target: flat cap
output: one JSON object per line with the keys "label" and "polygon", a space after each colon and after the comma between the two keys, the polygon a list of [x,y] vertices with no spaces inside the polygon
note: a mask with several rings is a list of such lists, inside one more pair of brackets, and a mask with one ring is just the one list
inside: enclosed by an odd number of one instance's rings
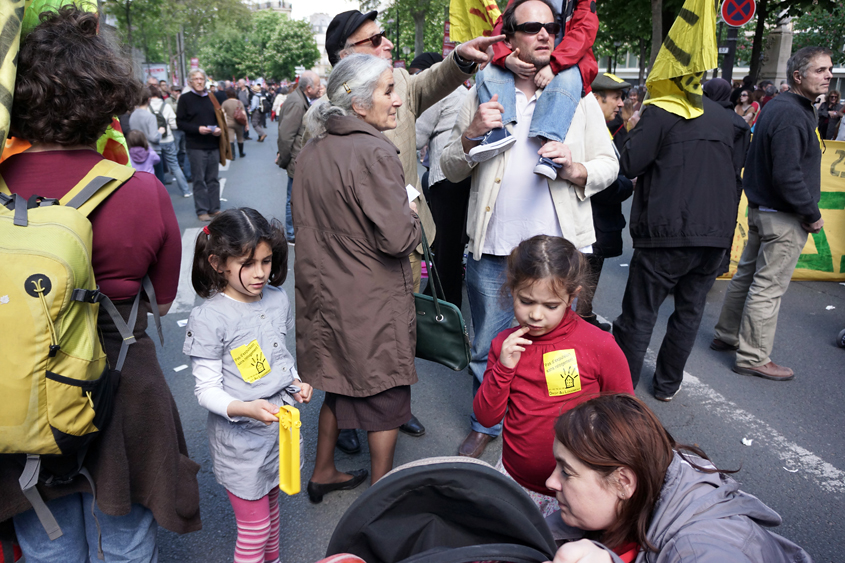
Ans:
{"label": "flat cap", "polygon": [[631,83],[626,82],[615,75],[610,73],[600,73],[594,80],[591,85],[591,89],[600,91],[619,90],[627,89],[632,87]]}

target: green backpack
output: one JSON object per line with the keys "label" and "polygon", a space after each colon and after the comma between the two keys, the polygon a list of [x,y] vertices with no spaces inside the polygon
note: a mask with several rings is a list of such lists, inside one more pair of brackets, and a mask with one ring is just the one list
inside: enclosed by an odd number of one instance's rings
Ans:
{"label": "green backpack", "polygon": [[[12,193],[0,177],[0,297],[0,326],[5,327],[0,342],[0,356],[5,360],[0,382],[3,407],[0,411],[0,454],[17,454],[25,462],[20,485],[52,540],[63,534],[34,485],[40,482],[47,486],[69,482],[82,473],[95,488],[83,462],[88,447],[109,421],[123,363],[130,345],[135,342],[133,331],[141,294],[137,294],[128,323],[124,321],[110,300],[98,290],[91,264],[92,228],[87,216],[135,173],[131,168],[104,159],[59,201],[35,196],[28,200]],[[97,329],[99,306],[105,307],[123,339],[117,364],[110,368]],[[146,277],[141,290],[147,293],[161,337],[157,305],[150,280]]]}

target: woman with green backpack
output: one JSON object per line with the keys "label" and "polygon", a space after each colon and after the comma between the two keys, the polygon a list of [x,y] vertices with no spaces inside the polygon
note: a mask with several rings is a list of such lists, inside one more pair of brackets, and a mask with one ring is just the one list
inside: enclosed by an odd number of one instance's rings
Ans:
{"label": "woman with green backpack", "polygon": [[[10,412],[24,413],[20,418],[32,417],[32,402],[6,406],[0,414],[0,454],[0,475],[0,523],[11,518],[27,562],[110,560],[149,562],[157,560],[156,533],[158,525],[181,534],[200,529],[197,464],[189,459],[177,409],[156,357],[154,342],[146,335],[147,313],[165,314],[176,294],[181,253],[181,236],[168,192],[155,177],[106,160],[96,150],[97,143],[114,117],[129,110],[141,85],[134,79],[130,63],[100,34],[97,14],[70,7],[42,14],[40,24],[21,42],[11,118],[11,134],[32,144],[31,148],[0,163],[1,201],[0,226],[16,236],[0,238],[0,261],[3,265],[4,291],[11,291],[5,306],[10,310],[22,301],[15,325],[5,322],[0,352],[21,356],[7,363],[4,372],[32,361],[30,356],[9,347],[40,351],[32,342],[46,342],[44,357],[22,374],[30,378],[46,377],[47,395],[36,403],[46,405],[47,437],[54,436],[58,458],[9,439],[21,425],[10,419]],[[88,285],[75,285],[76,277],[55,278],[42,259],[47,250],[61,253],[56,243],[44,251],[26,250],[37,246],[40,232],[54,222],[39,219],[49,215],[75,224],[86,263],[67,261],[67,271],[94,271]],[[0,387],[5,402],[21,395],[18,381],[5,372]],[[80,347],[78,335],[86,329],[95,335]],[[89,362],[79,359],[80,348],[88,348]],[[86,382],[77,365],[94,377]]]}

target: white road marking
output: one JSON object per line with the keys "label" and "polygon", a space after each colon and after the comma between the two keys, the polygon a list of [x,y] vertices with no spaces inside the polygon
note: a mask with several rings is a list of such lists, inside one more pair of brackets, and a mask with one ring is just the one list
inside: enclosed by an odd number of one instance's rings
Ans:
{"label": "white road marking", "polygon": [[222,200],[222,197],[223,193],[226,183],[227,179],[225,178],[219,178],[220,196]]}
{"label": "white road marking", "polygon": [[[707,407],[708,413],[714,415],[720,420],[742,430],[742,434],[754,440],[775,454],[785,465],[784,469],[790,472],[800,471],[809,480],[817,485],[822,491],[835,494],[845,494],[845,473],[808,450],[792,442],[770,425],[740,407],[690,373],[684,371],[683,385],[682,390],[698,404]],[[652,369],[656,366],[656,353],[649,348],[644,363]],[[597,316],[600,322],[610,322],[605,318]]]}
{"label": "white road marking", "polygon": [[198,228],[190,228],[185,230],[182,236],[182,257],[177,295],[171,307],[170,313],[186,313],[192,310],[195,302],[196,294],[191,283],[191,273],[196,239],[202,229]]}
{"label": "white road marking", "polygon": [[219,171],[228,171],[229,167],[229,163],[232,161],[227,160],[225,165],[219,165]]}

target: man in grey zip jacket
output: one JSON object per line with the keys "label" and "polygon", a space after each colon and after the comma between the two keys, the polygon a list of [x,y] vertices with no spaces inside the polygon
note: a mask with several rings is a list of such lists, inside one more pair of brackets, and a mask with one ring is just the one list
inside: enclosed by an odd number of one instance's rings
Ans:
{"label": "man in grey zip jacket", "polygon": [[[657,548],[657,552],[642,550],[633,563],[812,563],[812,559],[801,547],[782,537],[765,529],[780,525],[782,520],[780,516],[754,496],[739,490],[739,485],[733,478],[717,473],[706,473],[696,469],[676,452],[666,472],[662,489],[649,524],[647,539]],[[564,524],[558,511],[545,518],[557,543],[578,540],[584,536],[584,531]],[[601,544],[595,543],[607,553],[596,552],[594,559],[586,558],[581,561],[608,561],[623,563],[619,557]],[[712,467],[711,462],[685,452],[684,456],[701,467]]]}

